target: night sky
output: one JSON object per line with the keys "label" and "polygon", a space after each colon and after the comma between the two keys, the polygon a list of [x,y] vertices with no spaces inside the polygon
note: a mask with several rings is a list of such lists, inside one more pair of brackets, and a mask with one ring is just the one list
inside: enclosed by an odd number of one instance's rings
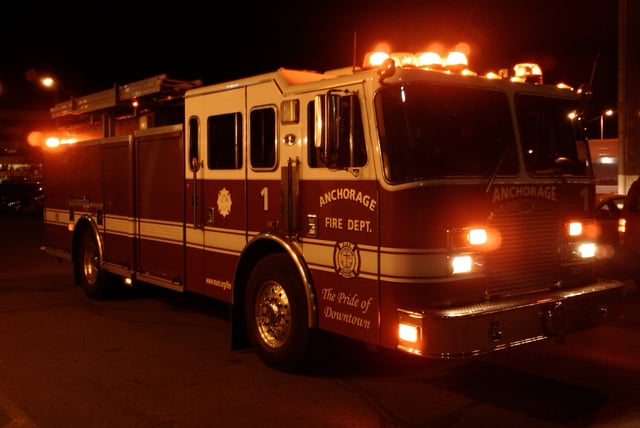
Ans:
{"label": "night sky", "polygon": [[57,96],[59,101],[87,94],[164,73],[173,79],[186,80],[200,79],[207,84],[268,72],[283,67],[322,71],[352,65],[354,58],[354,34],[356,62],[360,64],[365,53],[382,40],[398,51],[419,51],[435,41],[449,47],[463,41],[470,45],[470,68],[480,73],[512,66],[516,62],[538,62],[545,73],[545,83],[565,82],[575,87],[591,80],[593,71],[594,102],[602,106],[615,106],[617,77],[617,0],[548,0],[526,1],[513,0],[377,1],[279,1],[254,4],[236,1],[182,2],[111,2],[38,5],[31,2],[17,2],[2,13],[0,56],[0,109],[50,108],[54,96],[37,86],[34,80],[38,75],[51,74],[60,81]]}

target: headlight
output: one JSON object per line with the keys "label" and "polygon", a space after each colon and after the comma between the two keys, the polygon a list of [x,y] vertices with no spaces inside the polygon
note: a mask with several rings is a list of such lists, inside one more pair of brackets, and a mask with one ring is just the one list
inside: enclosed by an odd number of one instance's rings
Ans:
{"label": "headlight", "polygon": [[473,260],[471,255],[461,255],[452,257],[451,262],[452,273],[454,274],[471,272],[473,265]]}
{"label": "headlight", "polygon": [[597,247],[594,242],[586,242],[588,243],[583,243],[579,245],[577,250],[580,257],[585,258],[590,258],[595,256]]}

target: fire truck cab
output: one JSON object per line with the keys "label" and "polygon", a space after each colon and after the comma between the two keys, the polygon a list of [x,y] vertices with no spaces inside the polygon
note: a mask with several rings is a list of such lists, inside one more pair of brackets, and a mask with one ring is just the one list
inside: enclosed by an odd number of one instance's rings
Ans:
{"label": "fire truck cab", "polygon": [[[77,281],[91,298],[106,298],[115,278],[130,286],[140,281],[180,291],[199,293],[231,304],[233,349],[253,347],[266,363],[281,370],[298,370],[306,363],[314,328],[350,337],[370,344],[432,358],[468,357],[565,334],[619,317],[623,286],[619,281],[598,279],[593,271],[598,239],[591,211],[596,196],[588,143],[579,130],[580,97],[574,89],[543,84],[541,70],[534,64],[522,64],[511,71],[479,77],[459,61],[424,62],[430,55],[369,54],[364,65],[320,73],[287,69],[208,86],[169,81],[166,76],[113,89],[98,108],[69,104],[51,110],[57,118],[91,116],[102,128],[81,142],[45,149],[45,252],[72,261]],[[179,99],[180,119],[145,108],[145,103],[166,105]]]}

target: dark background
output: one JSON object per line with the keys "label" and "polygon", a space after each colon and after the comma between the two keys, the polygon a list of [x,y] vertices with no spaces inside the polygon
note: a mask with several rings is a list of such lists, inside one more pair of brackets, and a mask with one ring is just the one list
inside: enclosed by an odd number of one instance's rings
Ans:
{"label": "dark background", "polygon": [[[420,51],[435,41],[450,49],[461,41],[470,44],[469,67],[481,74],[521,62],[538,62],[543,68],[545,83],[563,82],[575,87],[592,79],[594,94],[594,111],[615,106],[617,78],[617,0],[559,0],[517,1],[508,0],[336,1],[309,2],[288,0],[272,2],[152,2],[48,3],[16,2],[2,6],[0,33],[0,109],[49,108],[54,102],[88,94],[164,73],[176,80],[202,79],[204,85],[270,71],[282,67],[322,71],[361,63],[364,54],[384,40],[396,51]],[[60,83],[54,96],[37,85],[37,77],[52,74]]]}

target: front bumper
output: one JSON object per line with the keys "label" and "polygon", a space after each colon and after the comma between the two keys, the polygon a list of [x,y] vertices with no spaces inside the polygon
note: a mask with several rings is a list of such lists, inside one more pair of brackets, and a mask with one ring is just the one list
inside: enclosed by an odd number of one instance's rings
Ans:
{"label": "front bumper", "polygon": [[565,334],[619,318],[621,314],[621,310],[624,286],[621,282],[612,280],[602,280],[586,286],[564,290],[553,290],[537,294],[435,310],[417,311],[398,309],[400,324],[414,327],[417,331],[417,342],[399,341],[398,348],[404,351],[428,357],[445,359],[472,356],[508,348],[553,337],[562,339]]}

